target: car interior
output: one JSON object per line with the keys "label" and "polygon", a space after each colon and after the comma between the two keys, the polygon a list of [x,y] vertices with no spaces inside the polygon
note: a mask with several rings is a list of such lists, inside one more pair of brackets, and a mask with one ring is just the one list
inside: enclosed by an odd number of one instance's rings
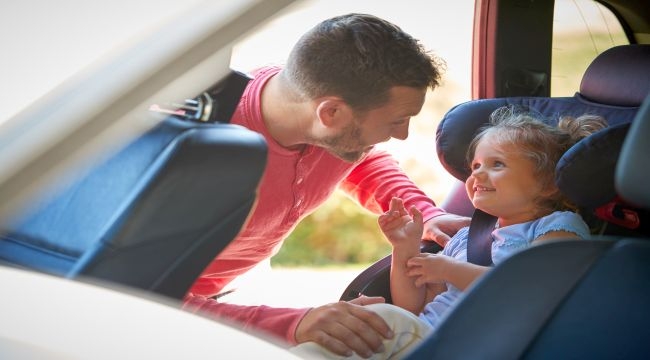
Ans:
{"label": "car interior", "polygon": [[[238,233],[255,201],[257,186],[266,163],[266,144],[261,135],[238,126],[227,123],[237,104],[238,97],[248,80],[246,76],[234,72],[203,95],[204,104],[189,104],[183,115],[168,116],[157,126],[82,174],[66,189],[33,204],[11,223],[6,225],[0,241],[0,260],[4,263],[72,278],[89,278],[133,287],[178,299],[182,298],[203,269]],[[189,213],[185,211],[189,205],[198,211]],[[157,116],[160,108],[150,116]]]}
{"label": "car interior", "polygon": [[[599,114],[611,125],[579,142],[563,156],[556,169],[556,185],[575,204],[593,231],[593,238],[541,244],[512,256],[476,282],[438,328],[407,359],[586,359],[641,358],[650,354],[650,310],[650,224],[650,193],[644,183],[650,176],[650,37],[650,16],[637,15],[647,7],[644,0],[616,0],[598,1],[620,18],[630,42],[601,52],[587,68],[573,96],[552,97],[550,93],[552,1],[501,1],[476,1],[475,19],[477,28],[499,30],[475,35],[472,76],[472,100],[454,106],[443,116],[436,134],[436,155],[445,169],[461,184],[469,174],[464,160],[468,142],[493,110],[504,105],[518,105],[543,114],[548,121],[556,124],[559,115]],[[127,286],[175,300],[181,299],[207,264],[237,235],[255,204],[256,190],[266,164],[266,144],[259,134],[228,122],[248,78],[243,74],[227,69],[216,84],[206,80],[200,64],[191,79],[201,78],[201,90],[183,93],[188,99],[182,104],[156,103],[138,114],[157,124],[91,165],[74,174],[60,191],[31,203],[0,223],[0,265],[30,270],[82,281],[90,280]],[[347,301],[362,295],[383,297],[391,303],[389,286],[390,254],[363,270],[342,292],[340,300]],[[472,217],[475,211],[461,186],[456,186],[441,206],[449,212]],[[11,188],[0,169],[0,215],[5,216],[4,206],[13,200],[15,189],[33,173],[27,171]],[[255,23],[275,13],[292,1],[266,8],[270,2],[258,1],[251,11]],[[190,55],[204,56],[220,44],[200,43]],[[157,83],[143,83],[142,89],[169,83],[176,74],[167,74]],[[438,252],[441,246],[423,241],[422,252]],[[246,22],[224,30],[233,35],[251,24]],[[539,44],[521,51],[521,42]],[[180,56],[168,64],[172,70]],[[214,32],[209,41],[220,38]]]}
{"label": "car interior", "polygon": [[[290,0],[270,4],[252,0],[229,5],[214,4],[193,17],[200,27],[177,18],[141,42],[149,51],[138,51],[137,43],[123,50],[131,60],[127,63],[117,54],[97,69],[74,78],[6,123],[0,142],[2,160],[0,196],[0,264],[68,278],[152,293],[163,299],[181,299],[206,266],[239,232],[255,202],[258,184],[266,164],[266,142],[260,134],[228,122],[250,77],[228,68],[234,40],[244,31],[290,4]],[[110,144],[103,143],[102,155],[91,157],[87,139],[96,139],[121,124],[127,129],[113,134]],[[19,149],[25,154],[44,145],[51,146],[23,168],[11,169]],[[52,128],[35,144],[21,124],[29,124],[36,133],[41,127]],[[134,76],[138,66],[159,68],[155,76]],[[193,36],[200,39],[190,47],[182,40]],[[56,185],[39,186],[38,181],[48,179]],[[92,159],[91,164],[78,159],[80,153]],[[89,94],[94,96],[92,108],[87,106]],[[204,77],[207,68],[216,77]],[[64,176],[47,172],[67,171]],[[107,75],[118,80],[108,82]]]}

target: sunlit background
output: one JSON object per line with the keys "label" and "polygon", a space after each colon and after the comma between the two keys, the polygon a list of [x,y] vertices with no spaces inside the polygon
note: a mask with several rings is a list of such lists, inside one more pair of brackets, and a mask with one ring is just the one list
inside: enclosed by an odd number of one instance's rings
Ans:
{"label": "sunlit background", "polygon": [[[435,199],[441,199],[447,191],[448,175],[439,166],[435,152],[435,126],[445,110],[454,104],[469,98],[469,54],[471,50],[471,0],[453,2],[409,0],[398,1],[344,0],[306,0],[297,3],[260,28],[244,36],[234,50],[232,62],[233,69],[246,72],[258,66],[283,63],[291,48],[300,35],[325,18],[349,12],[371,13],[393,22],[423,42],[425,47],[444,59],[447,64],[442,86],[429,96],[421,114],[412,120],[410,138],[406,141],[392,141],[384,145],[392,151],[416,182]],[[0,3],[0,44],[3,55],[0,59],[0,122],[8,118],[78,71],[142,33],[200,3],[196,0],[119,0],[101,3],[76,0],[61,0],[50,2],[41,0]],[[273,267],[296,266],[356,265],[351,270],[343,269],[345,276],[357,272],[359,268],[389,252],[388,244],[380,237],[374,216],[364,211],[340,194],[336,194],[321,210],[305,221],[290,240],[293,245],[278,255],[279,263]],[[268,271],[268,262],[248,278],[258,278]],[[334,299],[341,293],[341,281],[336,281],[332,293]],[[334,278],[329,267],[321,285]],[[312,247],[320,248],[316,257]],[[31,18],[32,22],[24,23],[24,18]],[[306,242],[310,247],[301,247]]]}
{"label": "sunlit background", "polygon": [[[410,177],[436,202],[441,202],[452,186],[452,178],[439,164],[435,150],[435,130],[440,119],[451,106],[470,99],[470,65],[472,40],[473,0],[399,0],[306,0],[298,2],[264,25],[243,35],[233,52],[232,69],[246,72],[256,67],[271,64],[282,64],[298,37],[318,22],[329,17],[350,12],[370,13],[391,21],[421,41],[425,47],[445,60],[447,65],[442,85],[428,96],[422,112],[412,119],[410,137],[405,141],[391,141],[382,145],[394,154]],[[0,123],[11,116],[78,71],[104,56],[122,43],[133,40],[141,34],[199,4],[200,0],[115,0],[108,2],[73,0],[22,0],[0,2]],[[377,229],[375,216],[365,211],[338,192],[317,212],[303,221],[271,263],[266,263],[232,286],[240,288],[229,297],[233,302],[260,303],[283,306],[316,304],[337,300],[344,288],[363,267],[389,253],[390,248]],[[563,14],[554,26],[567,32],[592,22],[590,16],[602,18],[602,28],[589,29],[590,38],[586,40],[566,35],[563,41],[585,45],[586,61],[577,61],[575,54],[562,53],[562,43],[554,43],[553,73],[567,63],[574,67],[568,72],[581,74],[589,59],[602,50],[598,44],[603,41],[607,46],[621,41],[622,31],[610,29],[607,14],[588,0],[562,0],[556,5],[567,9],[556,13]],[[572,95],[580,79],[555,75],[552,92],[557,95]]]}

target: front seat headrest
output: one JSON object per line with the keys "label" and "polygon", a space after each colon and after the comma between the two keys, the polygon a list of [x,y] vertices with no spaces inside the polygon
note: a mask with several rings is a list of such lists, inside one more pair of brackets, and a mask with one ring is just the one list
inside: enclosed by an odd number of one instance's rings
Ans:
{"label": "front seat headrest", "polygon": [[586,99],[592,102],[617,106],[640,106],[646,96],[650,91],[650,44],[633,44],[617,46],[606,50],[597,56],[585,71],[580,86],[580,94]]}

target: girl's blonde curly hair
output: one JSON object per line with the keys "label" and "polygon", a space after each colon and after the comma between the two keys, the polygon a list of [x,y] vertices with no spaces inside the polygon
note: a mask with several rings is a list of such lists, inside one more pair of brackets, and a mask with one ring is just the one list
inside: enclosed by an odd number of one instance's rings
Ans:
{"label": "girl's blonde curly hair", "polygon": [[490,116],[490,124],[479,131],[470,144],[467,154],[467,164],[471,163],[478,143],[486,134],[490,134],[491,139],[502,145],[511,145],[517,147],[525,157],[529,158],[535,166],[535,175],[539,177],[544,189],[550,190],[552,195],[538,199],[541,212],[546,212],[558,210],[575,210],[574,206],[564,197],[555,184],[555,168],[560,158],[567,150],[581,139],[597,131],[607,127],[607,123],[603,117],[597,115],[585,114],[577,117],[565,116],[560,116],[555,126],[552,121],[545,122],[541,115],[511,106],[505,106],[495,110]]}

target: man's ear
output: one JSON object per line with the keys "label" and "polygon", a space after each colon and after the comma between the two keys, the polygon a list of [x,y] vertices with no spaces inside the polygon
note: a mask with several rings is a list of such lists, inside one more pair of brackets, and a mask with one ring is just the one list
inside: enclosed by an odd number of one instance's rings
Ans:
{"label": "man's ear", "polygon": [[328,128],[334,128],[346,124],[352,113],[349,107],[342,99],[335,97],[328,97],[320,100],[317,106],[316,111],[318,117],[322,125]]}

